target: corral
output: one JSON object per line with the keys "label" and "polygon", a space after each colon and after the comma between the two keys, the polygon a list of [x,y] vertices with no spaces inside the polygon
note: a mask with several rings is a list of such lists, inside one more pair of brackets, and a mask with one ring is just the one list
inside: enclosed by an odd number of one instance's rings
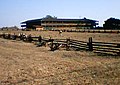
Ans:
{"label": "corral", "polygon": [[[86,85],[96,85],[96,84],[100,85],[107,84],[118,85],[120,82],[120,60],[119,56],[106,56],[108,55],[102,56],[98,55],[92,52],[80,51],[67,51],[63,50],[57,51],[59,50],[53,51],[55,52],[49,50],[51,49],[47,47],[37,47],[31,43],[27,43],[17,40],[12,40],[0,39],[0,68],[1,66],[0,73],[0,84],[3,85],[7,85],[11,84],[16,85],[24,85],[22,84],[28,85],[32,84],[39,85],[43,84],[46,85],[52,84],[65,85],[72,84],[77,85],[75,84]],[[49,38],[49,37],[57,39],[67,39],[67,38],[88,42],[88,38],[91,37],[93,38],[93,41],[100,42],[119,43],[120,41],[120,34],[114,33],[89,33],[63,32],[62,35],[63,36],[59,35],[59,32],[55,31],[10,31],[1,31],[1,33],[17,33],[15,34],[22,33],[30,34],[33,36],[38,36],[40,35],[45,38]]]}

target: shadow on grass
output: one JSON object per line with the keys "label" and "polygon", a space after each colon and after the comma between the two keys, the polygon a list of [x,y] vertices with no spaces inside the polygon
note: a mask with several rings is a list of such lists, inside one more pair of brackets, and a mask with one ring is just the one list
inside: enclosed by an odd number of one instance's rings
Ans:
{"label": "shadow on grass", "polygon": [[120,58],[120,55],[107,53],[97,52],[93,52],[98,56],[99,56],[107,58]]}

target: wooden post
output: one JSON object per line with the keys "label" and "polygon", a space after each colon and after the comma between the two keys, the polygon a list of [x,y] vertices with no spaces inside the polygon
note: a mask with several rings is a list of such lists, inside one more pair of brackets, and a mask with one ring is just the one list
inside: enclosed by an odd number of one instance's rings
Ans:
{"label": "wooden post", "polygon": [[23,33],[20,33],[19,37],[21,41],[22,39],[23,41]]}
{"label": "wooden post", "polygon": [[11,38],[13,39],[11,40],[16,40],[17,36],[18,35],[14,35],[16,34],[14,33]]}
{"label": "wooden post", "polygon": [[51,39],[51,47],[50,45],[51,51],[54,51],[54,47],[53,43],[54,39]]}
{"label": "wooden post", "polygon": [[70,38],[66,39],[66,50],[69,51],[70,49]]}
{"label": "wooden post", "polygon": [[11,38],[11,34],[8,34],[7,37],[7,39],[10,39]]}
{"label": "wooden post", "polygon": [[92,39],[92,36],[91,38],[90,36],[88,45],[89,51],[93,51]]}
{"label": "wooden post", "polygon": [[[119,48],[120,48],[120,47],[120,44],[117,44],[117,48]],[[119,50],[119,52],[117,52],[117,55],[120,55],[120,49]]]}
{"label": "wooden post", "polygon": [[109,33],[112,33],[112,29],[111,32]]}
{"label": "wooden post", "polygon": [[119,33],[119,30],[116,32]]}
{"label": "wooden post", "polygon": [[42,37],[40,35],[38,38],[38,42],[42,42]]}
{"label": "wooden post", "polygon": [[27,42],[32,42],[33,39],[32,38],[31,34],[30,34],[26,37],[27,39],[26,38]]}

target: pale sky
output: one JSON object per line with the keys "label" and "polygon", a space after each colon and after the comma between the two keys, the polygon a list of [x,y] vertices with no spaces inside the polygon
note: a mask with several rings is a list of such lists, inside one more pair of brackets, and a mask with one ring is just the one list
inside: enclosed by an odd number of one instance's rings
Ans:
{"label": "pale sky", "polygon": [[95,20],[99,21],[101,27],[105,20],[111,17],[120,19],[120,0],[0,0],[0,27],[11,26],[16,26],[20,27],[20,23],[23,21],[32,19],[36,19],[44,17],[47,15],[55,16],[59,18],[82,18],[86,17],[86,18]]}

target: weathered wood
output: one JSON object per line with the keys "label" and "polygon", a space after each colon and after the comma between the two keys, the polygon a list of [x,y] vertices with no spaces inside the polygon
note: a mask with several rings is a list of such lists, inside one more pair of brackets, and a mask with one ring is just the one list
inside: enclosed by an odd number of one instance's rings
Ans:
{"label": "weathered wood", "polygon": [[95,50],[99,49],[103,49],[114,50],[120,50],[120,48],[116,47],[111,47],[99,46],[93,46],[94,51]]}
{"label": "weathered wood", "polygon": [[66,50],[69,51],[70,49],[70,38],[68,39],[66,39]]}
{"label": "weathered wood", "polygon": [[72,39],[70,39],[70,42],[75,43],[86,43],[88,42],[76,40]]}
{"label": "weathered wood", "polygon": [[14,40],[16,40],[17,36],[18,35],[13,34],[15,35],[11,35],[11,39]]}
{"label": "weathered wood", "polygon": [[28,42],[32,42],[33,38],[32,40],[32,37],[30,33],[26,38],[27,43]]}
{"label": "weathered wood", "polygon": [[4,38],[5,40],[5,36],[6,36],[4,32],[2,35],[1,33],[1,38]]}
{"label": "weathered wood", "polygon": [[101,44],[99,45],[104,44],[106,44],[111,45],[111,44],[115,45],[120,44],[120,43],[114,43],[102,42],[91,42],[94,44],[92,45],[97,44]]}
{"label": "weathered wood", "polygon": [[102,47],[106,47],[117,48],[117,45],[111,44],[112,45],[104,44],[93,44],[94,48],[96,46]]}
{"label": "weathered wood", "polygon": [[89,50],[89,51],[93,51],[92,39],[92,37],[90,37],[89,40],[88,45],[87,43]]}
{"label": "weathered wood", "polygon": [[54,39],[50,39],[51,41],[51,47],[50,45],[51,51],[54,51],[54,44],[53,43]]}
{"label": "weathered wood", "polygon": [[73,49],[78,50],[76,51],[84,50],[85,51],[89,49],[87,47],[75,46],[71,46],[73,45],[69,46]]}
{"label": "weathered wood", "polygon": [[6,39],[10,39],[11,37],[10,33],[9,35],[8,33],[6,36]]}
{"label": "weathered wood", "polygon": [[70,41],[70,44],[73,45],[79,45],[79,46],[83,45],[87,45],[87,41],[86,43],[82,43],[76,42],[77,43],[73,42]]}
{"label": "weathered wood", "polygon": [[78,51],[81,50],[85,50],[92,51],[96,53],[104,53],[120,55],[120,43],[115,43],[99,42],[94,42],[92,41],[92,37],[89,38],[89,42],[88,43],[84,41],[81,41],[68,38],[69,39],[57,39],[45,38],[40,37],[42,36],[34,37],[30,36],[32,35],[28,35],[26,38],[26,36],[22,34],[18,36],[18,35],[13,34],[13,35],[6,33],[8,34],[2,33],[4,34],[0,34],[0,37],[3,38],[8,39],[12,39],[14,40],[19,39],[25,41],[32,42],[32,41],[36,42],[40,42],[39,45],[40,46],[45,46],[47,42],[48,44],[50,41],[50,47],[52,51],[56,50],[60,48],[66,48],[66,50],[68,50],[73,49]]}
{"label": "weathered wood", "polygon": [[[117,48],[119,48],[120,48],[120,45],[120,44],[117,44]],[[120,56],[120,49],[119,50],[119,52],[116,54]]]}
{"label": "weathered wood", "polygon": [[42,37],[40,35],[38,38],[38,42],[42,42]]}

